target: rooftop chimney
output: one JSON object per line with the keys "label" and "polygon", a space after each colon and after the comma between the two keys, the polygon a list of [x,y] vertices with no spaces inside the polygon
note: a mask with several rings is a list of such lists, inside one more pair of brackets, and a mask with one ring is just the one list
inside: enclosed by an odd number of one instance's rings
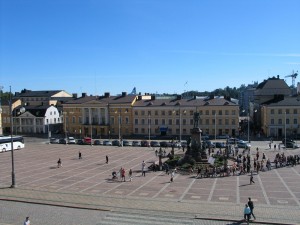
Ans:
{"label": "rooftop chimney", "polygon": [[109,98],[110,96],[110,92],[105,92],[104,95],[105,98]]}

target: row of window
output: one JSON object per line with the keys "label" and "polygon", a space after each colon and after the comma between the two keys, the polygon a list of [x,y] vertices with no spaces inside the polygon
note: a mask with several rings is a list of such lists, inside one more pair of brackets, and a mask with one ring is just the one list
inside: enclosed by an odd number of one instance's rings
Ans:
{"label": "row of window", "polygon": [[[172,116],[170,115],[175,115],[179,116],[180,114],[183,115],[190,114],[188,115],[193,116],[196,111],[192,110],[191,110],[187,112],[186,110],[175,110],[161,111],[155,110],[154,113],[155,116],[163,116],[167,115]],[[199,114],[202,115],[230,115],[230,110],[204,110],[199,110]],[[137,117],[139,115],[143,116],[147,115],[151,115],[152,111],[148,110],[149,111],[140,110],[142,111],[134,111],[134,113]],[[236,110],[231,110],[231,115],[236,115]]]}
{"label": "row of window", "polygon": [[[178,119],[177,118],[174,122],[176,123],[173,123],[173,119],[154,119],[154,125],[180,125],[180,120]],[[217,120],[217,124],[220,125],[236,125],[236,120],[234,119],[231,120],[231,124],[230,123],[230,119],[224,119],[226,120],[220,119],[218,120]],[[140,125],[152,124],[152,119],[135,119],[134,122],[135,125]],[[214,119],[200,119],[199,121],[199,125],[214,125],[216,121],[216,120]],[[192,125],[194,124],[194,120],[192,119],[182,119],[182,125]]]}
{"label": "row of window", "polygon": [[[290,124],[290,122],[294,122],[291,124],[297,125],[298,124],[298,120],[295,118],[292,120],[291,120],[287,118],[286,119],[286,123],[284,124]],[[283,124],[283,120],[282,119],[278,119],[277,122],[277,124],[282,125]],[[274,125],[275,123],[275,119],[271,119],[271,124]]]}
{"label": "row of window", "polygon": [[282,113],[291,114],[298,114],[298,109],[271,109],[270,112],[272,114],[276,114],[274,113],[279,114],[284,114]]}
{"label": "row of window", "polygon": [[21,98],[22,103],[23,102],[38,101],[47,101],[50,99],[46,97],[39,97],[41,98],[37,97],[33,98],[35,97],[29,97],[31,98],[28,97],[26,98]]}

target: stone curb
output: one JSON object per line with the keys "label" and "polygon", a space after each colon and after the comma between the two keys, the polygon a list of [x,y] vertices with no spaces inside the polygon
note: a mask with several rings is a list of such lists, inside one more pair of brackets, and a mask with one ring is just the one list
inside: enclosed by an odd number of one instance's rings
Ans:
{"label": "stone curb", "polygon": [[[61,204],[56,204],[44,202],[39,202],[23,200],[9,199],[10,198],[4,199],[0,198],[0,201],[4,201],[15,202],[31,204],[43,205],[59,207],[71,208],[76,209],[90,210],[101,211],[105,211],[110,212],[113,210],[98,208],[90,207],[76,206]],[[240,223],[244,222],[244,220],[238,220],[222,218],[203,217],[199,216],[196,216],[193,218],[190,219],[206,220],[211,221],[229,222],[233,222]],[[257,220],[253,221],[253,220],[249,222],[252,223],[258,224],[273,225],[293,225],[295,224],[285,223],[281,223],[283,222],[278,223],[274,222],[256,221]],[[0,222],[0,225],[9,225],[7,224],[1,224]]]}

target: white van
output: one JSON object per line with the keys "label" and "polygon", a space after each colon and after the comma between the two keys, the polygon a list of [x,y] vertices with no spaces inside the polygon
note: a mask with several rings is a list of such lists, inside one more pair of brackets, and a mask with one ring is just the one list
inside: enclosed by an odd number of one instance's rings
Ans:
{"label": "white van", "polygon": [[[3,143],[5,144],[0,144],[0,152],[12,151],[11,150],[11,143]],[[18,150],[23,148],[25,147],[24,143],[16,141],[17,142],[13,142],[13,146],[14,150]]]}

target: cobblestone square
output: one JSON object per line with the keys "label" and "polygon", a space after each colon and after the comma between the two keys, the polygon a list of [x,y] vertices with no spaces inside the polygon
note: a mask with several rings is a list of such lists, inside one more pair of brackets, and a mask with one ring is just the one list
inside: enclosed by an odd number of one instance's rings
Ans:
{"label": "cobblestone square", "polygon": [[[196,178],[195,174],[186,175],[176,174],[174,182],[170,183],[170,176],[163,171],[147,171],[145,178],[141,173],[141,165],[144,160],[149,167],[153,161],[158,161],[153,148],[131,147],[95,146],[48,144],[44,141],[27,141],[25,149],[14,151],[15,161],[16,184],[21,196],[24,191],[43,191],[57,193],[66,193],[72,195],[88,195],[98,197],[106,197],[147,200],[153,200],[157,202],[171,201],[205,205],[206,203],[213,204],[217,209],[220,204],[225,204],[242,208],[250,196],[257,207],[292,207],[296,210],[300,210],[300,165],[293,167],[284,167],[254,174],[255,184],[249,185],[249,175],[206,178]],[[3,152],[0,159],[0,181],[2,196],[5,195],[3,190],[11,185],[11,152]],[[267,143],[263,142],[252,142],[253,149],[259,148],[259,152],[264,152],[272,161],[278,152],[288,155],[300,153],[300,149],[277,151],[266,149]],[[122,166],[126,171],[126,183],[120,180],[112,180],[112,171],[118,172]],[[133,180],[129,181],[128,173],[129,169],[133,169]],[[62,158],[62,168],[57,168],[57,159]],[[262,212],[257,210],[256,213],[258,218],[262,217]],[[109,155],[109,164],[105,163],[105,155]],[[78,151],[82,153],[83,159],[78,159]],[[252,158],[256,151],[251,150]],[[221,215],[226,212],[220,211]]]}

